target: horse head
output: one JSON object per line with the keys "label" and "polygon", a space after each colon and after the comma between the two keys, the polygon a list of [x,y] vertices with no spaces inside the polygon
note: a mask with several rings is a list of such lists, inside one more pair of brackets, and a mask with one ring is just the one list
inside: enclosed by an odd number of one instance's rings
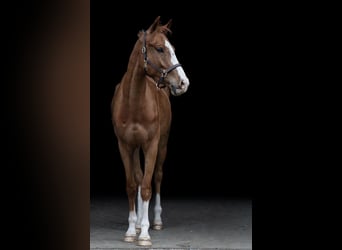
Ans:
{"label": "horse head", "polygon": [[150,27],[145,31],[139,32],[139,39],[142,43],[142,50],[144,61],[144,67],[146,74],[153,78],[157,83],[157,87],[169,87],[172,95],[178,96],[186,92],[190,82],[176,56],[174,47],[167,38],[167,35],[171,32],[170,28],[172,20],[171,19],[164,25],[160,25],[160,17],[157,17]]}

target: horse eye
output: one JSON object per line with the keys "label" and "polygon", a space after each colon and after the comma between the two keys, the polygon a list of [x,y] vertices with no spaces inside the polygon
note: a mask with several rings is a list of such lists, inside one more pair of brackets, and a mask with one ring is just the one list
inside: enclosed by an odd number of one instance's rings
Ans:
{"label": "horse eye", "polygon": [[159,53],[163,53],[164,51],[165,50],[161,47],[157,47],[156,49]]}

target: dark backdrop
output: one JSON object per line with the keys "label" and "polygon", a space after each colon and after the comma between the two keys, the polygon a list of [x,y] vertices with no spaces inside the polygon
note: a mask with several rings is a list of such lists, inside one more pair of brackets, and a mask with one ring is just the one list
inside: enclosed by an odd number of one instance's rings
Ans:
{"label": "dark backdrop", "polygon": [[116,85],[120,80],[126,69],[130,53],[137,39],[137,34],[139,30],[148,28],[157,15],[161,15],[161,22],[166,23],[171,17],[173,21],[170,41],[176,48],[176,54],[190,80],[190,86],[187,93],[178,97],[171,97],[173,118],[168,147],[168,153],[164,167],[164,176],[162,186],[163,196],[206,196],[253,197],[263,181],[258,179],[257,174],[261,176],[272,169],[274,157],[277,153],[276,139],[282,133],[277,128],[280,122],[277,116],[280,108],[277,100],[281,94],[281,86],[284,76],[276,73],[279,69],[278,56],[287,50],[279,45],[286,39],[278,33],[279,23],[274,23],[277,12],[272,14],[255,12],[252,6],[228,7],[226,12],[208,15],[198,12],[178,11],[170,15],[157,12],[139,11],[135,14],[120,16],[116,15],[117,10],[111,5],[96,4],[93,0],[91,8],[91,196],[114,195],[125,196],[125,176],[111,122],[110,103]]}
{"label": "dark backdrop", "polygon": [[[317,153],[320,127],[316,129],[320,117],[316,113],[326,111],[319,95],[310,91],[310,86],[314,81],[316,65],[320,38],[327,39],[328,26],[321,22],[322,16],[318,11],[310,11],[310,5],[257,3],[253,5],[242,2],[237,6],[224,2],[222,7],[211,1],[202,5],[197,2],[190,4],[188,9],[176,1],[162,2],[140,1],[141,5],[131,1],[119,2],[91,1],[91,21],[89,22],[89,1],[32,1],[14,5],[12,19],[7,20],[4,39],[9,40],[7,52],[11,59],[6,61],[17,70],[11,74],[10,84],[4,85],[10,95],[5,94],[3,101],[9,101],[9,117],[2,123],[6,135],[3,172],[3,186],[8,237],[14,244],[36,249],[85,249],[89,247],[89,191],[92,198],[104,195],[125,196],[124,174],[110,120],[109,104],[115,87],[125,71],[128,58],[139,30],[147,28],[158,14],[164,22],[173,17],[173,34],[170,39],[177,49],[177,55],[191,81],[190,89],[184,96],[172,97],[173,120],[163,186],[163,196],[192,197],[200,196],[253,197],[253,245],[255,245],[255,215],[259,215],[265,228],[277,228],[271,238],[268,229],[266,241],[287,242],[279,238],[286,224],[292,233],[297,222],[316,223],[308,209],[299,207],[306,201],[319,201],[314,204],[327,204],[321,200],[330,198],[325,191],[315,177],[316,172],[322,180],[322,168],[315,169],[307,162],[320,160],[321,152]],[[90,73],[90,138],[91,147],[89,151],[89,69]],[[20,223],[21,241],[13,233]],[[265,197],[266,204],[263,210],[259,194]],[[90,63],[89,67],[89,23],[90,25]],[[89,190],[89,152],[91,165]],[[306,122],[308,114],[316,117]],[[310,98],[319,101],[315,107]],[[159,10],[171,10],[167,15]]]}

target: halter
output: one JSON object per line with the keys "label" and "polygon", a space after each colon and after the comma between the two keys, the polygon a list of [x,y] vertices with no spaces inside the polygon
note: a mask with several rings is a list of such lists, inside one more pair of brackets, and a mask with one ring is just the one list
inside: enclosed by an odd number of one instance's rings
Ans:
{"label": "halter", "polygon": [[162,86],[162,83],[169,72],[173,71],[175,69],[180,66],[182,65],[178,63],[172,66],[167,69],[164,69],[160,68],[154,64],[149,60],[147,56],[146,41],[146,33],[144,30],[144,36],[143,43],[142,52],[144,56],[144,68],[146,75],[147,73],[147,66],[148,64],[151,66],[160,73],[161,73],[161,75],[158,81],[156,86],[159,88],[163,88],[167,85],[163,84]]}

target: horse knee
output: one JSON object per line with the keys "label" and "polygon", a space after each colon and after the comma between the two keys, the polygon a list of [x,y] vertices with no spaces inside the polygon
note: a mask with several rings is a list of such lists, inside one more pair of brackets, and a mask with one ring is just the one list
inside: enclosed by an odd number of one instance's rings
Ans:
{"label": "horse knee", "polygon": [[128,196],[131,197],[136,195],[136,193],[137,189],[136,191],[137,186],[133,184],[129,185],[126,185],[126,191]]}
{"label": "horse knee", "polygon": [[143,201],[147,201],[151,199],[152,193],[152,191],[150,187],[141,187],[141,196]]}

